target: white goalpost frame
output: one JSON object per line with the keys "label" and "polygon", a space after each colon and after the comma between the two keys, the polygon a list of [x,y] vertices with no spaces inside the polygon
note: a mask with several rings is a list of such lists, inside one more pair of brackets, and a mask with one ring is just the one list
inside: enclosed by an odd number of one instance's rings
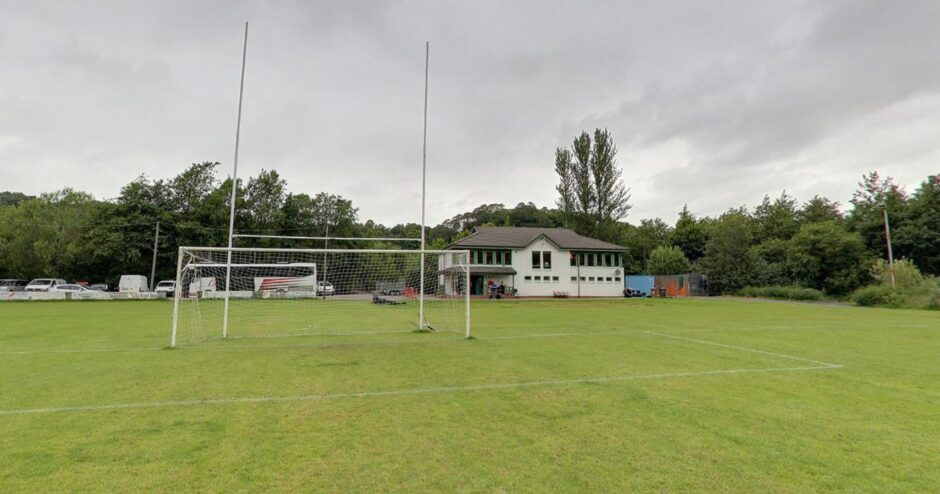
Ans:
{"label": "white goalpost frame", "polygon": [[365,241],[388,242],[400,242],[404,243],[413,242],[421,242],[421,238],[403,238],[381,237],[338,237],[316,236],[301,236],[279,235],[245,234],[234,234],[233,238],[247,238],[270,239],[295,240],[317,240],[326,241],[330,240],[345,241]]}
{"label": "white goalpost frame", "polygon": [[[234,231],[234,225],[238,178],[238,165],[241,124],[248,36],[248,21],[244,26],[244,38],[236,126],[232,182],[228,236],[228,253],[226,270],[224,300],[224,312],[222,326],[222,338],[228,335],[228,322],[231,276],[231,256],[234,238],[267,238],[324,240],[329,241],[330,237],[273,236],[244,234],[236,235]],[[422,154],[421,203],[421,232],[420,239],[397,239],[387,238],[379,239],[340,237],[335,240],[353,240],[394,241],[405,242],[416,241],[420,242],[420,284],[418,292],[419,304],[419,329],[427,329],[424,309],[425,295],[425,258],[426,248],[426,181],[427,147],[428,92],[429,78],[429,42],[426,42]],[[467,315],[467,335],[469,338],[469,256],[467,262]],[[178,299],[174,303],[174,343],[177,323]],[[181,275],[178,265],[177,278]]]}
{"label": "white goalpost frame", "polygon": [[[324,249],[310,248],[304,249],[227,247],[203,247],[181,246],[178,250],[176,281],[174,297],[170,347],[177,347],[180,305],[183,289],[183,262],[184,254],[189,251],[214,252],[225,252],[227,261],[214,263],[199,263],[197,267],[208,267],[225,268],[228,284],[231,280],[231,268],[236,267],[268,267],[277,268],[301,266],[312,267],[316,270],[314,263],[264,263],[232,264],[232,253],[315,253],[330,254],[337,253],[360,254],[408,254],[420,256],[421,270],[421,286],[418,291],[419,305],[419,330],[428,328],[424,315],[424,267],[426,254],[462,256],[463,261],[453,266],[460,267],[463,272],[464,334],[465,338],[471,338],[470,285],[470,250],[429,250],[423,249],[419,251],[395,249]],[[227,326],[229,307],[230,287],[227,283],[224,297],[223,320],[227,322],[222,335],[223,339],[227,337]]]}
{"label": "white goalpost frame", "polygon": [[[237,171],[238,167],[240,136],[240,128],[242,113],[245,73],[248,35],[248,23],[246,20],[244,28],[243,54],[242,58],[237,115],[233,167],[232,186],[230,200],[230,213],[228,235],[228,247],[230,250],[233,246],[234,225],[238,179]],[[226,271],[226,281],[224,301],[225,307],[222,329],[223,338],[227,336],[228,322],[228,313],[230,286],[231,270],[229,266]],[[228,259],[228,263],[231,264],[231,251],[229,251]]]}

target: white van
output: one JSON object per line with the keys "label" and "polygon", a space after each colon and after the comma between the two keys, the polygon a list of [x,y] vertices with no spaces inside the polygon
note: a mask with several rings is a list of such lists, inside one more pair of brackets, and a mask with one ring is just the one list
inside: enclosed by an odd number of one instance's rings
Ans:
{"label": "white van", "polygon": [[65,279],[38,278],[33,280],[26,286],[25,291],[48,292],[53,286],[66,284]]}
{"label": "white van", "polygon": [[119,292],[125,293],[128,292],[145,292],[149,291],[149,287],[146,276],[138,275],[121,275],[119,282]]}

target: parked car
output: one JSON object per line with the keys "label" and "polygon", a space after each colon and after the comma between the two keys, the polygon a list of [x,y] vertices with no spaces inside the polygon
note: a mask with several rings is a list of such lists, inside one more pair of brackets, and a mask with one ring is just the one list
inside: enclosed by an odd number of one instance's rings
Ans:
{"label": "parked car", "polygon": [[321,281],[317,283],[317,294],[325,296],[335,295],[335,290],[331,282]]}
{"label": "parked car", "polygon": [[169,280],[161,281],[157,284],[155,288],[155,292],[159,293],[163,293],[169,297],[174,295],[175,289],[175,281]]}
{"label": "parked car", "polygon": [[53,287],[57,285],[64,285],[68,283],[64,279],[42,278],[38,278],[29,282],[25,288],[25,291],[44,292],[48,292]]}
{"label": "parked car", "polygon": [[98,283],[94,284],[89,285],[89,289],[105,292],[111,291],[109,285],[104,283]]}
{"label": "parked car", "polygon": [[81,293],[90,292],[97,292],[97,291],[78,284],[60,284],[52,287],[47,291],[52,292],[77,292]]}
{"label": "parked car", "polygon": [[119,282],[119,292],[145,292],[149,291],[149,287],[146,276],[138,275],[121,275]]}
{"label": "parked car", "polygon": [[24,290],[28,283],[26,280],[16,279],[0,279],[0,292],[20,291],[24,291]]}

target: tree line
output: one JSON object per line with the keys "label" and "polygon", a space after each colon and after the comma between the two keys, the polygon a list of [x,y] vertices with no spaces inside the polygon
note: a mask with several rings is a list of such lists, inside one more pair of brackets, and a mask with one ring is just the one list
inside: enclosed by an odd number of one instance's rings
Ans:
{"label": "tree line", "polygon": [[[579,134],[569,149],[557,148],[553,168],[559,179],[557,204],[550,209],[527,202],[510,207],[500,203],[484,204],[426,229],[429,247],[441,248],[483,226],[563,227],[624,246],[624,272],[642,274],[674,274],[694,271],[707,275],[710,293],[734,293],[748,286],[792,285],[818,289],[833,295],[844,295],[872,281],[878,260],[885,259],[884,210],[889,211],[895,256],[927,275],[940,276],[940,175],[929,175],[913,192],[874,171],[863,176],[847,208],[820,195],[801,203],[785,191],[775,198],[768,196],[754,207],[739,206],[713,217],[698,215],[683,206],[673,225],[658,218],[626,221],[630,196],[616,164],[616,148],[607,130]],[[226,246],[231,179],[219,177],[219,162],[194,163],[174,178],[157,179],[141,176],[124,186],[116,199],[104,201],[70,188],[33,197],[15,192],[0,192],[0,277],[33,278],[47,276],[113,282],[122,274],[149,274],[157,222],[159,226],[157,279],[173,278],[177,246]],[[267,170],[238,183],[235,232],[309,236],[419,238],[420,226],[414,223],[386,226],[371,220],[361,221],[351,200],[325,191],[313,195],[292,192],[275,170]],[[323,247],[323,242],[239,238],[238,247]],[[334,241],[330,246],[370,248],[417,248],[416,244]]]}

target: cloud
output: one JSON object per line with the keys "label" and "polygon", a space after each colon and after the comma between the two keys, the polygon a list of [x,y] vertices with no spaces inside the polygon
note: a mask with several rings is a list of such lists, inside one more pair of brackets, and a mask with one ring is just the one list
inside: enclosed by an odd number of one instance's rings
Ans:
{"label": "cloud", "polygon": [[606,126],[619,144],[624,176],[633,192],[632,220],[655,215],[671,220],[685,202],[698,213],[712,214],[786,189],[804,200],[818,193],[846,203],[858,176],[875,168],[913,185],[936,170],[940,88],[940,4],[933,2],[760,2],[658,3],[580,2],[178,2],[15,4],[0,21],[0,108],[0,188],[36,193],[69,185],[108,198],[141,172],[156,177],[173,176],[193,161],[218,160],[229,170],[233,146],[242,21],[251,20],[240,176],[276,167],[294,192],[335,192],[354,200],[362,217],[388,223],[419,220],[424,41],[431,40],[428,176],[429,221],[436,222],[485,202],[554,204],[553,150],[584,130]]}

